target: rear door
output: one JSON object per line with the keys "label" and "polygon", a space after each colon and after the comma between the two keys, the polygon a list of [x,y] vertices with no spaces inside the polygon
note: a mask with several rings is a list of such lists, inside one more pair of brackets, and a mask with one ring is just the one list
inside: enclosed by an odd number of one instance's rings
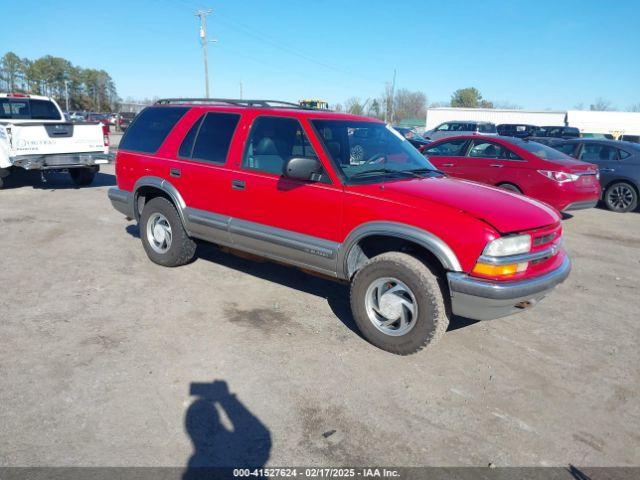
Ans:
{"label": "rear door", "polygon": [[457,173],[459,177],[493,185],[497,185],[501,183],[510,183],[518,185],[517,176],[518,171],[522,166],[522,160],[515,154],[501,145],[495,142],[481,138],[472,140],[466,156],[458,162]]}
{"label": "rear door", "polygon": [[440,170],[451,176],[456,176],[457,172],[457,165],[464,156],[469,140],[462,138],[441,142],[427,147],[423,152],[434,166]]}
{"label": "rear door", "polygon": [[600,181],[603,186],[608,184],[619,176],[618,170],[619,166],[618,151],[615,147],[604,144],[588,142],[584,142],[578,156],[578,160],[598,165],[600,173]]}

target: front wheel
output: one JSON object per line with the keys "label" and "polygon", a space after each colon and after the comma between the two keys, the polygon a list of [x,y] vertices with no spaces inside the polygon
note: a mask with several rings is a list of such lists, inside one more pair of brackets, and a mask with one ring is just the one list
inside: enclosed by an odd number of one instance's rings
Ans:
{"label": "front wheel", "polygon": [[96,167],[83,167],[77,168],[69,169],[69,173],[73,182],[78,186],[86,186],[90,185],[93,181],[98,170]]}
{"label": "front wheel", "polygon": [[196,243],[190,238],[185,230],[180,217],[174,205],[164,197],[156,197],[145,204],[141,216],[139,226],[141,239],[146,253],[153,262],[163,266],[174,267],[189,263],[195,257]]}
{"label": "front wheel", "polygon": [[356,274],[351,287],[351,307],[354,318],[363,336],[375,346],[395,354],[404,355],[415,353],[431,343],[435,343],[446,331],[449,321],[445,309],[444,296],[437,278],[425,264],[416,258],[402,252],[389,252],[374,257]]}
{"label": "front wheel", "polygon": [[635,210],[638,205],[638,195],[635,189],[629,184],[625,182],[617,182],[608,187],[604,195],[604,200],[606,205],[609,210],[620,213],[624,213]]}

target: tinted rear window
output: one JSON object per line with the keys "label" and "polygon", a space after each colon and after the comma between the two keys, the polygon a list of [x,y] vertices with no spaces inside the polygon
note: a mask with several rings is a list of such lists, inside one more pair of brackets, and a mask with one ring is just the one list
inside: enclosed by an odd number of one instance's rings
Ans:
{"label": "tinted rear window", "polygon": [[42,100],[23,98],[10,99],[8,98],[0,98],[0,118],[5,119],[20,119],[43,120],[61,120],[61,115],[54,103],[48,100]]}
{"label": "tinted rear window", "polygon": [[188,110],[188,107],[151,107],[142,111],[128,128],[121,141],[119,148],[123,150],[145,153],[155,153],[161,145],[168,134],[176,124]]}

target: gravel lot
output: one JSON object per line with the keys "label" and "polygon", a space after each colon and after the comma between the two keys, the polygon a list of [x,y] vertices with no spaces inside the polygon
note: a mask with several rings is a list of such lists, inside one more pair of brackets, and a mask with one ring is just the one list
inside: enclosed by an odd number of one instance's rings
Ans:
{"label": "gravel lot", "polygon": [[640,301],[640,213],[619,215],[598,209],[578,212],[564,223],[567,247],[574,264],[572,277],[540,305],[519,316],[471,325],[458,320],[438,345],[411,357],[397,357],[371,347],[354,332],[345,287],[270,263],[257,263],[224,254],[210,246],[200,246],[198,261],[175,270],[156,266],[147,259],[137,236],[137,228],[112,209],[105,192],[116,180],[108,165],[91,188],[75,189],[65,175],[56,175],[42,186],[37,176],[13,178],[8,189],[0,191],[0,342],[0,465],[174,466],[225,461],[274,465],[574,465],[589,466],[640,465]]}

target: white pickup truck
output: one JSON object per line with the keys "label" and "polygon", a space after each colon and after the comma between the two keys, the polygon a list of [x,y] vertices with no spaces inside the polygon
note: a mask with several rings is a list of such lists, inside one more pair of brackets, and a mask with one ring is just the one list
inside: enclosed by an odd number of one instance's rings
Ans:
{"label": "white pickup truck", "polygon": [[68,171],[75,184],[81,186],[90,184],[99,170],[99,165],[110,162],[108,133],[100,123],[71,123],[66,121],[61,110],[55,101],[48,97],[24,94],[0,94],[0,189],[13,169]]}

